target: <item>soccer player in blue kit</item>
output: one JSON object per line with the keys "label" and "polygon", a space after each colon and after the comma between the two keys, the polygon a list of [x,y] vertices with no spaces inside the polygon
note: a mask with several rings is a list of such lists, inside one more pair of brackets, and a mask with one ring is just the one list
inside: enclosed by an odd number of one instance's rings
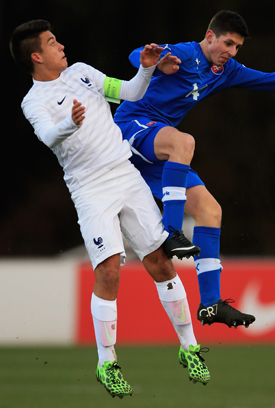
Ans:
{"label": "soccer player in blue kit", "polygon": [[[115,121],[121,128],[124,139],[128,140],[134,154],[132,160],[151,189],[153,195],[163,201],[163,223],[169,235],[163,247],[169,257],[175,255],[181,258],[185,245],[189,248],[193,245],[198,251],[193,252],[198,279],[201,301],[196,316],[203,324],[222,323],[236,327],[240,325],[248,326],[255,321],[255,317],[241,312],[229,305],[229,301],[220,299],[220,275],[222,267],[219,257],[220,246],[221,208],[219,204],[206,188],[196,172],[190,168],[195,146],[194,138],[190,135],[179,131],[175,128],[192,108],[201,100],[229,87],[260,90],[275,90],[275,73],[266,73],[250,69],[237,62],[234,58],[246,39],[249,35],[246,23],[241,16],[232,11],[222,10],[213,17],[209,25],[204,38],[200,43],[192,42],[162,45],[164,49],[161,55],[171,54],[176,59],[172,70],[160,59],[146,94],[141,100],[134,102],[124,101],[118,108],[115,115]],[[182,231],[182,226],[184,211],[195,220],[193,243],[184,242],[185,238]],[[132,52],[129,58],[132,64],[137,67],[141,48]],[[170,244],[174,239],[179,241],[179,252],[171,251]]]}

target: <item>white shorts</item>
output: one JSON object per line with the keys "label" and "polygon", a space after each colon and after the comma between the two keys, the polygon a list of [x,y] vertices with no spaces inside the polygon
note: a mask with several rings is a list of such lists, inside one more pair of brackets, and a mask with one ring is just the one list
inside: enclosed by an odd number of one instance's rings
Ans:
{"label": "white shorts", "polygon": [[159,248],[166,239],[168,235],[162,223],[162,217],[149,188],[138,171],[128,160],[92,182],[73,192],[72,197],[78,216],[78,221],[85,244],[94,269],[100,263],[111,256],[119,253],[121,257],[121,264],[125,263],[126,256],[121,231],[129,242],[133,249],[141,260],[147,255]]}

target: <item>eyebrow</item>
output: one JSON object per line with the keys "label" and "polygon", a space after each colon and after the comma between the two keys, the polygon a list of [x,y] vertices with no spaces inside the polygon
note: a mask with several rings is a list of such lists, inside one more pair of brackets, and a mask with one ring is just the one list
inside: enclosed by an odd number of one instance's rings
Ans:
{"label": "eyebrow", "polygon": [[52,40],[55,40],[55,36],[50,36],[52,37],[48,38],[47,43]]}
{"label": "eyebrow", "polygon": [[231,43],[236,45],[237,48],[241,48],[243,44],[239,44],[232,39],[228,39],[230,40],[225,40],[225,42],[231,42]]}

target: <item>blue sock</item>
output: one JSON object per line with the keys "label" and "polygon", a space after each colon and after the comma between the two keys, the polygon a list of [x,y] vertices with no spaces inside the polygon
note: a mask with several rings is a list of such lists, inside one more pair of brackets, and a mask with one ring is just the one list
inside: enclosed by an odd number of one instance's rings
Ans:
{"label": "blue sock", "polygon": [[220,298],[220,275],[222,267],[219,259],[220,239],[220,228],[206,227],[194,227],[193,243],[201,248],[201,252],[199,256],[194,257],[198,278],[201,302],[204,306],[210,306],[217,302]]}
{"label": "blue sock", "polygon": [[191,166],[179,163],[167,161],[164,166],[163,171],[162,177],[163,197],[163,222],[165,230],[169,232],[168,240],[172,235],[175,230],[182,230],[182,226],[184,214],[184,207],[186,200],[186,191],[187,177]]}

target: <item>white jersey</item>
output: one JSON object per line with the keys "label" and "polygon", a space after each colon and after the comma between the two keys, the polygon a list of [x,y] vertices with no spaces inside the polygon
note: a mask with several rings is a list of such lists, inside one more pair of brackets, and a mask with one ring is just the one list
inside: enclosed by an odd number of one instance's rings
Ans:
{"label": "white jersey", "polygon": [[[122,136],[119,127],[114,123],[109,104],[105,99],[104,83],[106,75],[90,66],[83,63],[77,63],[66,69],[55,81],[35,81],[32,87],[22,102],[23,113],[32,125],[38,138],[52,149],[64,171],[64,179],[71,192],[94,180],[126,160],[132,155],[127,141],[122,141]],[[134,97],[129,90],[129,85],[138,75],[130,81],[123,81],[119,97],[127,100],[127,94],[134,100],[141,98],[147,89],[154,67],[144,69],[140,68],[139,79],[131,83],[135,85],[139,85]],[[81,126],[76,126],[72,119],[71,114],[74,98],[85,107],[85,118]]]}

